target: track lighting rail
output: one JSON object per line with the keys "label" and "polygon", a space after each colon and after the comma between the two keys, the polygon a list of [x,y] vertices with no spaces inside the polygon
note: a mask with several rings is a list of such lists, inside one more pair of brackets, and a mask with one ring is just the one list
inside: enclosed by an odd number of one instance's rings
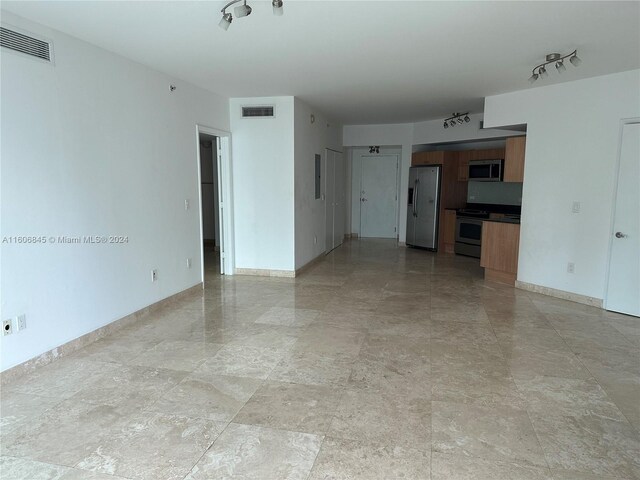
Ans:
{"label": "track lighting rail", "polygon": [[539,78],[545,78],[549,75],[546,69],[547,65],[554,63],[558,72],[561,73],[565,71],[566,67],[564,64],[564,60],[568,58],[571,64],[576,67],[580,65],[582,61],[577,55],[577,49],[572,52],[564,56],[558,53],[546,54],[546,61],[536,66],[532,70],[532,74],[528,81],[534,83]]}

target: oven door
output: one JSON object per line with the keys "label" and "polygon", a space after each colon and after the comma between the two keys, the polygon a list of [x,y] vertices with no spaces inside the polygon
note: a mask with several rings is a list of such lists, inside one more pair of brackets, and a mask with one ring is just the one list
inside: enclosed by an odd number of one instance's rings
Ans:
{"label": "oven door", "polygon": [[473,218],[457,217],[456,222],[456,235],[455,240],[458,242],[474,245],[481,245],[482,231],[482,219]]}

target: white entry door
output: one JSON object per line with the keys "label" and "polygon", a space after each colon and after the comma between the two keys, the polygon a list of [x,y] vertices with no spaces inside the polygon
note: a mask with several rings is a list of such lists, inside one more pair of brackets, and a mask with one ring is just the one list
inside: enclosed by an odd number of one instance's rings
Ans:
{"label": "white entry door", "polygon": [[386,238],[396,238],[397,218],[397,189],[398,159],[397,155],[362,156],[361,175],[360,208],[360,237]]}
{"label": "white entry door", "polygon": [[640,184],[640,123],[629,123],[623,125],[622,137],[620,149],[620,158],[612,235],[612,242],[605,309],[636,316],[640,316],[640,194],[638,188]]}

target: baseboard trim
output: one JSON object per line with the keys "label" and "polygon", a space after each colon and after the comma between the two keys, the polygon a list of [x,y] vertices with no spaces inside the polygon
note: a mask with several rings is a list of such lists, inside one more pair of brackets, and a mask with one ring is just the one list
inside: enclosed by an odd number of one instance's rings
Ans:
{"label": "baseboard trim", "polygon": [[405,247],[407,246],[406,242],[398,241],[398,246],[401,247]]}
{"label": "baseboard trim", "polygon": [[322,253],[302,266],[301,268],[296,269],[295,274],[296,277],[303,273],[322,260],[326,256],[326,252],[322,252]]}
{"label": "baseboard trim", "polygon": [[292,270],[278,270],[262,269],[258,269],[236,268],[234,273],[237,275],[254,276],[275,277],[294,278],[296,275],[296,271]]}
{"label": "baseboard trim", "polygon": [[603,299],[581,295],[574,293],[533,284],[516,280],[515,283],[515,288],[531,292],[545,295],[565,300],[598,308],[603,309]]}
{"label": "baseboard trim", "polygon": [[67,356],[106,336],[133,324],[158,310],[195,293],[202,291],[204,283],[200,282],[195,285],[114,321],[107,324],[79,337],[41,354],[33,358],[8,369],[0,373],[0,385],[4,385],[11,381],[50,363],[57,359]]}
{"label": "baseboard trim", "polygon": [[358,238],[359,236],[359,234],[357,233],[346,233],[345,236],[346,239],[354,238]]}

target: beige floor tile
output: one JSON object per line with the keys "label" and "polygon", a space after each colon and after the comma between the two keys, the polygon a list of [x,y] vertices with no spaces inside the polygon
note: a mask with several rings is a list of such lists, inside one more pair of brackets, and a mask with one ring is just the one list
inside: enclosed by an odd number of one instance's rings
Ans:
{"label": "beige floor tile", "polygon": [[406,398],[391,394],[353,390],[347,390],[341,399],[340,403],[328,433],[331,437],[392,445],[405,446],[420,449],[426,449],[431,439],[431,427],[430,403],[428,399],[416,398]]}
{"label": "beige floor tile", "polygon": [[27,375],[20,377],[8,385],[11,390],[22,393],[63,398],[69,398],[86,386],[87,382],[92,382],[117,369],[116,364],[68,357],[57,360],[50,364],[36,370]]}
{"label": "beige floor tile", "polygon": [[149,350],[143,353],[129,362],[132,365],[136,365],[176,370],[180,371],[189,372],[194,370],[203,362],[214,355],[223,345],[216,343],[183,341],[165,340]]}
{"label": "beige floor tile", "polygon": [[24,457],[43,462],[67,466],[73,466],[104,439],[108,438],[115,433],[127,420],[126,414],[114,407],[84,403],[74,400],[65,400],[29,422],[22,428],[3,437],[3,455]]}
{"label": "beige floor tile", "polygon": [[206,379],[208,375],[223,375],[263,379],[267,378],[273,369],[286,353],[281,350],[272,348],[251,347],[236,345],[227,345],[222,348],[213,356],[207,360],[196,370],[193,373],[197,378]]}
{"label": "beige floor tile", "polygon": [[214,444],[202,457],[194,467],[185,480],[222,480],[233,479],[256,480],[276,479],[281,480],[306,480],[312,467],[322,441],[322,437],[305,433],[285,431],[250,425],[232,424],[227,427]]}
{"label": "beige floor tile", "polygon": [[537,466],[546,466],[545,458],[540,447],[526,410],[513,408],[507,405],[489,406],[439,402],[433,402],[432,406],[433,452],[468,456],[503,462],[514,462]]}
{"label": "beige floor tile", "polygon": [[70,468],[31,460],[26,458],[11,457],[3,455],[0,459],[0,477],[9,480],[61,480],[64,474],[70,470]]}
{"label": "beige floor tile", "polygon": [[353,364],[348,384],[349,388],[373,392],[380,392],[410,397],[417,397],[430,400],[432,387],[430,361],[428,357],[411,355],[383,356],[361,353],[357,360]]}
{"label": "beige floor tile", "polygon": [[268,378],[268,380],[311,385],[323,385],[342,386],[346,385],[350,375],[353,363],[352,356],[329,355],[312,352],[294,350],[281,360],[273,369]]}
{"label": "beige floor tile", "polygon": [[435,452],[432,455],[432,473],[431,480],[552,480],[551,472],[545,467],[537,467],[529,465],[491,461],[458,454],[446,454]]}
{"label": "beige floor tile", "polygon": [[313,468],[309,480],[389,480],[393,479],[430,480],[430,461],[431,453],[429,448],[420,450],[415,448],[383,445],[328,437],[324,441]]}
{"label": "beige floor tile", "polygon": [[451,343],[456,344],[476,343],[497,344],[497,339],[490,325],[485,323],[473,323],[437,320],[432,320],[431,325],[431,338],[432,342],[441,343]]}
{"label": "beige floor tile", "polygon": [[160,397],[148,410],[160,413],[202,418],[222,422],[229,422],[256,391],[262,382],[258,379],[217,375],[203,375],[201,379],[198,374],[194,373],[172,389]]}
{"label": "beige floor tile", "polygon": [[527,409],[543,415],[571,415],[575,416],[590,415],[595,415],[614,420],[625,421],[624,415],[602,388],[594,379],[571,379],[555,377],[533,376],[527,375],[521,378],[515,377],[515,382],[527,405]]}
{"label": "beige floor tile", "polygon": [[234,423],[257,425],[285,430],[318,434],[324,434],[328,429],[342,394],[341,390],[326,386],[297,384],[267,381],[261,386],[233,419]]}
{"label": "beige floor tile", "polygon": [[633,479],[640,479],[640,435],[628,422],[616,421],[593,415],[585,416],[552,416],[531,412],[532,422],[550,468],[565,470],[615,476]]}
{"label": "beige floor tile", "polygon": [[285,350],[290,349],[295,343],[302,331],[300,328],[289,327],[277,325],[261,324],[256,323],[238,330],[234,332],[233,336],[227,343],[227,345],[236,345],[249,347],[266,348],[275,348]]}
{"label": "beige floor tile", "polygon": [[[57,397],[45,397],[37,395],[19,393],[9,387],[0,389],[0,435],[5,435],[18,429],[23,427],[26,423],[62,402],[62,399]],[[2,441],[0,436],[0,450],[2,447]]]}
{"label": "beige floor tile", "polygon": [[331,325],[311,325],[302,332],[298,340],[293,347],[294,351],[302,351],[315,353],[323,355],[339,355],[357,357],[366,334],[362,331],[356,330],[348,330]]}
{"label": "beige floor tile", "polygon": [[182,479],[214,441],[225,425],[207,420],[174,415],[166,415],[148,412],[135,416],[123,427],[98,443],[94,449],[89,450],[76,466],[81,469],[139,479],[160,480],[173,480]]}
{"label": "beige floor tile", "polygon": [[99,405],[121,406],[129,408],[142,408],[155,402],[162,394],[176,386],[188,373],[174,370],[152,368],[140,366],[129,366],[123,365],[117,369],[105,374],[96,381],[88,382],[87,386],[74,395],[72,399],[77,401]]}
{"label": "beige floor tile", "polygon": [[255,323],[259,324],[278,325],[296,327],[304,327],[310,325],[321,312],[317,310],[298,308],[272,307],[258,318]]}

